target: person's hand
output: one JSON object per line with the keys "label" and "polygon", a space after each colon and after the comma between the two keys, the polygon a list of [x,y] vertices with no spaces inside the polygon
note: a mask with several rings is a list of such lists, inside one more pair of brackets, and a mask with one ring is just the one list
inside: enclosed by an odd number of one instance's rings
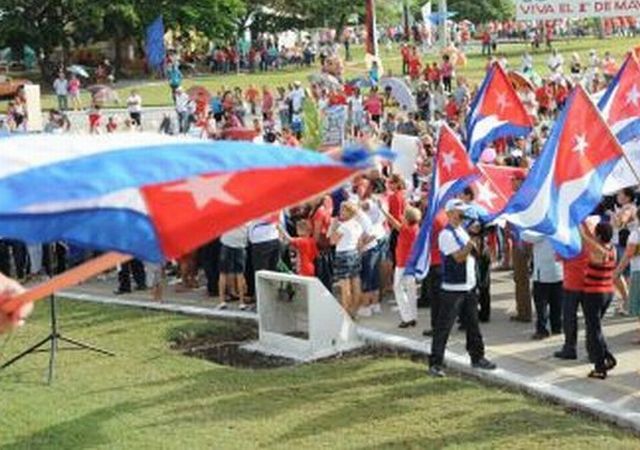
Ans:
{"label": "person's hand", "polygon": [[0,274],[0,334],[2,334],[13,330],[23,325],[26,318],[31,312],[33,309],[33,304],[31,303],[24,305],[14,312],[10,314],[5,313],[2,309],[2,304],[7,301],[25,292],[25,288],[17,282]]}

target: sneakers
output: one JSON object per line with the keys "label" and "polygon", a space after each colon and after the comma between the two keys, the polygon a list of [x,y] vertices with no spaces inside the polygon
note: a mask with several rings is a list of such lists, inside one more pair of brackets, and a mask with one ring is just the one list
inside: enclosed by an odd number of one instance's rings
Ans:
{"label": "sneakers", "polygon": [[494,370],[498,367],[497,366],[496,364],[483,357],[479,360],[474,362],[472,362],[472,367],[476,369],[489,370]]}
{"label": "sneakers", "polygon": [[362,306],[364,307],[360,307],[357,313],[357,316],[367,318],[372,316],[374,314],[369,306]]}
{"label": "sneakers", "polygon": [[442,378],[446,377],[446,374],[443,369],[442,366],[436,365],[434,365],[429,367],[427,373],[431,376],[437,378]]}
{"label": "sneakers", "polygon": [[398,328],[405,329],[405,328],[414,327],[418,324],[417,323],[415,320],[410,320],[412,321],[404,322],[404,321],[399,324]]}
{"label": "sneakers", "polygon": [[370,304],[371,313],[377,315],[382,314],[383,311],[382,310],[380,303],[375,303],[371,305]]}
{"label": "sneakers", "polygon": [[543,340],[549,337],[549,333],[547,331],[543,332],[538,331],[532,335],[531,339],[536,341]]}
{"label": "sneakers", "polygon": [[574,352],[568,351],[564,349],[562,349],[562,350],[554,352],[553,356],[559,359],[568,360],[576,360],[578,355]]}
{"label": "sneakers", "polygon": [[225,302],[221,302],[217,307],[218,310],[226,310],[228,307],[227,303]]}
{"label": "sneakers", "polygon": [[129,288],[129,290],[125,289],[120,289],[120,288],[113,291],[113,294],[118,296],[121,295],[129,294],[132,292]]}

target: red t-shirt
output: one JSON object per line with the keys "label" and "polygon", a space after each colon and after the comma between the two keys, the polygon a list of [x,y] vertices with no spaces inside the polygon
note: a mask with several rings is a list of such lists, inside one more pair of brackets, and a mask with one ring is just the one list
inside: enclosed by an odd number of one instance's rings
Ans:
{"label": "red t-shirt", "polygon": [[564,277],[563,284],[563,288],[570,291],[583,291],[584,287],[584,281],[585,273],[589,260],[589,256],[584,246],[582,252],[576,257],[570,260],[563,260],[563,271]]}
{"label": "red t-shirt", "polygon": [[364,106],[367,111],[372,115],[377,116],[381,116],[383,112],[383,107],[381,98],[377,95],[373,94],[372,93],[366,101]]}
{"label": "red t-shirt", "polygon": [[298,254],[297,263],[297,271],[299,275],[312,277],[315,276],[315,260],[319,254],[315,239],[312,237],[303,237],[301,238],[295,238],[291,240],[292,247],[295,248]]}
{"label": "red t-shirt", "polygon": [[440,251],[438,241],[438,237],[440,233],[445,227],[448,222],[446,213],[444,211],[440,211],[436,216],[431,229],[430,256],[430,265],[433,266],[437,265],[441,265],[442,261],[442,257]]}
{"label": "red t-shirt", "polygon": [[392,217],[401,222],[404,220],[404,214],[406,206],[406,201],[404,195],[404,191],[400,190],[392,193],[388,199],[389,213]]}
{"label": "red t-shirt", "polygon": [[539,103],[540,107],[549,108],[551,103],[551,94],[549,89],[546,85],[542,87],[538,88],[536,92],[536,99]]}
{"label": "red t-shirt", "polygon": [[454,99],[452,99],[446,104],[445,109],[445,114],[448,120],[452,121],[457,119],[459,113],[459,109],[457,104]]}
{"label": "red t-shirt", "polygon": [[320,206],[316,211],[311,218],[311,221],[315,230],[318,226],[320,231],[319,242],[321,246],[325,247],[329,246],[327,234],[331,223],[331,213],[324,206]]}
{"label": "red t-shirt", "polygon": [[416,79],[419,77],[422,66],[422,64],[418,56],[412,56],[410,60],[408,62],[409,67],[409,71],[411,78]]}
{"label": "red t-shirt", "polygon": [[410,258],[413,245],[417,237],[419,230],[418,224],[410,225],[404,224],[399,232],[395,254],[396,260],[396,267],[405,268],[409,258]]}

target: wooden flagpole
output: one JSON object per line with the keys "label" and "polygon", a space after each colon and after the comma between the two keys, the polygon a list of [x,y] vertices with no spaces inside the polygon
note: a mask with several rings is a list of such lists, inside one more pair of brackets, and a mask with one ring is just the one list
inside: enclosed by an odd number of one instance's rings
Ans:
{"label": "wooden flagpole", "polygon": [[36,302],[45,299],[59,291],[76,285],[93,277],[107,270],[111,269],[132,259],[130,256],[114,252],[110,252],[93,259],[52,278],[28,290],[20,295],[0,304],[0,310],[9,315],[13,314],[26,304]]}

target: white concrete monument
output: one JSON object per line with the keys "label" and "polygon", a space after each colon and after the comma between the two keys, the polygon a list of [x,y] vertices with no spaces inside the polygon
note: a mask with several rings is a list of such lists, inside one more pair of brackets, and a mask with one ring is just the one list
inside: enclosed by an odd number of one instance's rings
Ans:
{"label": "white concrete monument", "polygon": [[363,345],[363,341],[357,337],[355,324],[336,299],[324,286],[319,279],[275,272],[261,271],[256,274],[256,289],[259,325],[259,340],[246,346],[246,349],[276,356],[286,357],[300,361],[312,361],[355,349]]}

